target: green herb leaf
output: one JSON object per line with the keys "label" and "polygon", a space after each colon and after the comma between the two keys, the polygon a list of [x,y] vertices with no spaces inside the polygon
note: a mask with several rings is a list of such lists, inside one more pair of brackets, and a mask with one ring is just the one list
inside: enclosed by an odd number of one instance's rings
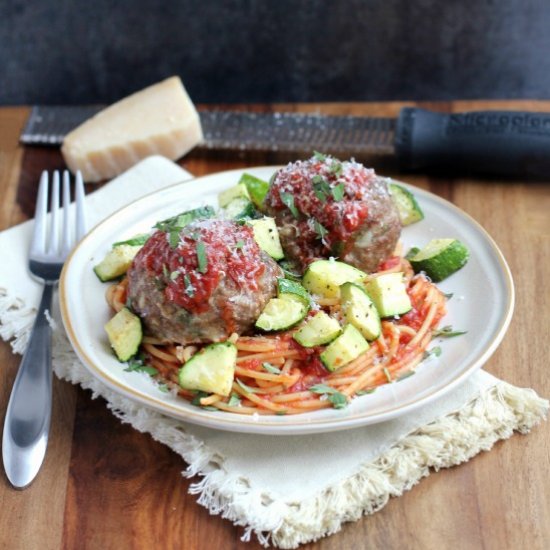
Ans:
{"label": "green herb leaf", "polygon": [[241,249],[243,248],[245,244],[243,240],[239,240],[235,245],[236,250],[237,249]]}
{"label": "green herb leaf", "polygon": [[177,229],[175,230],[171,230],[168,234],[168,239],[170,247],[174,249],[177,248],[180,242],[180,231],[181,230]]}
{"label": "green herb leaf", "polygon": [[166,384],[160,384],[156,387],[158,387],[158,389],[164,393],[168,393],[170,390],[168,385]]}
{"label": "green herb leaf", "polygon": [[281,192],[280,194],[281,200],[287,207],[295,218],[299,218],[299,212],[295,205],[294,200],[294,196],[289,192]]}
{"label": "green herb leaf", "polygon": [[344,198],[345,188],[344,183],[340,183],[331,189],[331,193],[335,201],[340,201]]}
{"label": "green herb leaf", "polygon": [[207,272],[208,268],[208,260],[206,254],[206,247],[203,241],[197,241],[196,245],[196,249],[198,265],[198,271],[203,274]]}
{"label": "green herb leaf", "polygon": [[283,416],[287,414],[287,411],[285,410],[278,410],[280,411],[276,411],[275,414],[279,416]]}
{"label": "green herb leaf", "polygon": [[454,293],[445,293],[444,295],[448,301],[450,299],[453,297]]}
{"label": "green herb leaf", "polygon": [[321,176],[317,174],[317,175],[313,176],[312,181],[312,185],[315,196],[321,201],[325,203],[327,198],[331,192],[331,188],[329,182]]}
{"label": "green herb leaf", "polygon": [[321,153],[317,151],[314,151],[313,153],[313,157],[317,160],[321,162],[323,162],[326,160],[327,156],[326,154]]}
{"label": "green herb leaf", "polygon": [[375,392],[377,388],[375,387],[371,388],[369,388],[362,390],[357,391],[355,395],[360,396],[374,393]]}
{"label": "green herb leaf", "polygon": [[433,336],[452,337],[462,335],[467,333],[467,331],[453,331],[452,326],[448,325],[440,329],[433,332]]}
{"label": "green herb leaf", "polygon": [[334,158],[330,168],[331,173],[335,174],[337,178],[338,177],[342,174],[343,168],[343,166],[341,162]]}
{"label": "green herb leaf", "polygon": [[281,374],[281,370],[267,362],[263,362],[265,363],[262,363],[262,367],[268,372],[272,374]]}
{"label": "green herb leaf", "polygon": [[170,279],[173,281],[175,281],[177,278],[181,273],[182,272],[176,271],[172,271],[170,274]]}
{"label": "green herb leaf", "polygon": [[158,370],[155,368],[144,364],[143,359],[133,359],[128,362],[127,368],[124,369],[125,372],[144,372],[152,376],[158,374]]}
{"label": "green herb leaf", "polygon": [[396,381],[401,381],[414,375],[416,372],[412,370],[410,370],[399,375],[396,379]]}
{"label": "green herb leaf", "polygon": [[315,231],[320,239],[323,239],[328,232],[328,230],[319,222],[315,219],[314,220],[314,227]]}
{"label": "green herb leaf", "polygon": [[334,388],[325,384],[320,383],[309,387],[308,390],[314,393],[321,394],[326,394],[337,393],[337,390]]}
{"label": "green herb leaf", "polygon": [[191,282],[189,274],[185,274],[184,277],[184,281],[185,287],[184,291],[189,297],[193,297],[194,295],[194,289]]}
{"label": "green herb leaf", "polygon": [[441,355],[442,351],[440,346],[437,346],[433,348],[432,349],[425,352],[423,358],[424,360],[432,356],[438,357]]}
{"label": "green herb leaf", "polygon": [[171,277],[170,276],[170,273],[167,266],[164,263],[162,267],[163,275],[167,278]]}
{"label": "green herb leaf", "polygon": [[233,407],[239,406],[241,403],[241,399],[239,395],[235,393],[232,393],[228,402],[228,406]]}
{"label": "green herb leaf", "polygon": [[201,406],[200,400],[204,397],[207,397],[209,394],[203,391],[197,391],[194,397],[191,402],[191,404],[197,406]]}
{"label": "green herb leaf", "polygon": [[178,232],[191,222],[198,219],[205,219],[214,217],[216,213],[214,209],[210,206],[205,206],[184,212],[170,218],[158,222],[154,227],[155,228],[167,232],[177,231]]}
{"label": "green herb leaf", "polygon": [[240,380],[239,379],[235,379],[238,385],[245,391],[249,393],[261,393],[261,389],[259,388],[254,388],[249,386],[245,384]]}
{"label": "green herb leaf", "polygon": [[328,400],[332,403],[334,408],[337,409],[345,408],[348,404],[348,401],[345,395],[339,392],[332,394],[329,395]]}

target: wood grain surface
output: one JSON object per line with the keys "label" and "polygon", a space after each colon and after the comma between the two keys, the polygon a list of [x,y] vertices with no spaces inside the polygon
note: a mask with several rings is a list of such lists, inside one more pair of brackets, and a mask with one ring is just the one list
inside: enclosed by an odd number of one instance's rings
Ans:
{"label": "wood grain surface", "polygon": [[[4,475],[0,474],[0,548],[12,550],[47,549],[102,549],[155,548],[259,550],[259,543],[240,541],[243,530],[220,518],[212,516],[187,492],[190,482],[179,475],[186,465],[171,450],[116,420],[101,399],[92,400],[89,393],[55,379],[52,429],[47,457],[37,480],[25,491],[13,491]],[[550,547],[550,424],[544,423],[527,436],[516,435],[462,465],[430,476],[402,497],[391,500],[382,511],[345,526],[340,533],[302,548],[330,550],[353,548],[396,550],[453,549],[541,549]],[[487,371],[516,385],[534,388],[541,396],[550,397],[549,343],[550,331],[550,294],[546,277],[550,266],[550,182],[535,182],[439,178],[413,175],[400,178],[449,199],[480,222],[498,243],[510,265],[516,285],[516,310],[507,336],[486,366]],[[40,171],[64,166],[58,149],[18,146],[18,136],[28,114],[28,108],[0,108],[0,231],[31,217]],[[179,163],[196,176],[228,169],[288,161],[274,154],[217,154],[196,152]],[[340,114],[395,115],[404,103],[330,104],[247,106],[259,111],[282,109]],[[550,102],[515,102],[458,102],[424,105],[444,112],[492,108],[550,111]],[[2,419],[20,359],[12,354],[9,345],[0,341],[0,415]]]}

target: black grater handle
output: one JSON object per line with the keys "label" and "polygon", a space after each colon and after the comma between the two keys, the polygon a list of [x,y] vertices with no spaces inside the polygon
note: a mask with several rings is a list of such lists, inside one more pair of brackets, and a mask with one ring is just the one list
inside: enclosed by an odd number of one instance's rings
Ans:
{"label": "black grater handle", "polygon": [[485,111],[449,114],[437,113],[417,108],[403,108],[397,122],[395,143],[396,151],[402,169],[407,170],[433,169],[450,174],[466,173],[515,177],[521,176],[550,177],[550,113],[517,112],[511,111]]}

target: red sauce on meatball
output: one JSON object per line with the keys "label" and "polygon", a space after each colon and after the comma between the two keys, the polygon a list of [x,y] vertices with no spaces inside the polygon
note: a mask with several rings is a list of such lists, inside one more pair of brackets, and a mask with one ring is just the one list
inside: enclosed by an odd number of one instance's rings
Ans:
{"label": "red sauce on meatball", "polygon": [[354,162],[341,162],[331,157],[320,157],[291,164],[277,172],[266,198],[266,204],[275,210],[282,211],[286,209],[291,211],[295,217],[296,239],[303,254],[301,261],[306,262],[316,258],[326,256],[327,251],[338,254],[354,232],[360,228],[369,215],[367,199],[369,188],[377,178],[374,171]]}
{"label": "red sauce on meatball", "polygon": [[165,298],[192,313],[201,313],[210,309],[209,300],[223,278],[231,278],[238,287],[244,290],[257,291],[259,279],[266,269],[259,247],[254,239],[252,228],[221,220],[206,220],[187,227],[181,232],[176,247],[171,244],[169,234],[159,230],[151,236],[134,260],[133,265],[140,269],[145,269],[163,285]]}

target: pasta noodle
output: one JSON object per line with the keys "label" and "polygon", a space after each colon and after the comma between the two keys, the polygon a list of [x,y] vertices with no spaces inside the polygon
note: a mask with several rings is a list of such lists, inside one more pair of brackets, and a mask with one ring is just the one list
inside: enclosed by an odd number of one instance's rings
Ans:
{"label": "pasta noodle", "polygon": [[[334,406],[329,397],[331,392],[338,393],[348,399],[372,391],[381,385],[397,381],[403,376],[414,372],[415,367],[421,362],[432,339],[432,334],[446,311],[445,297],[437,287],[423,275],[415,275],[408,261],[402,257],[390,269],[368,275],[370,279],[385,273],[402,271],[413,308],[410,312],[397,318],[383,320],[381,335],[371,343],[368,350],[345,366],[333,372],[326,370],[319,361],[319,354],[325,347],[305,348],[293,341],[292,335],[295,329],[272,335],[241,336],[234,334],[228,339],[237,346],[238,354],[231,396],[226,397],[215,394],[201,397],[198,402],[202,406],[239,414],[298,414]],[[157,369],[156,379],[167,384],[188,401],[196,399],[196,393],[178,386],[178,370],[200,349],[200,345],[181,346],[145,336],[140,348],[146,364]],[[109,287],[106,294],[107,303],[117,312],[126,305],[127,279]],[[334,316],[339,314],[338,299],[317,300],[318,306]],[[324,391],[319,393],[308,388],[323,384]]]}

